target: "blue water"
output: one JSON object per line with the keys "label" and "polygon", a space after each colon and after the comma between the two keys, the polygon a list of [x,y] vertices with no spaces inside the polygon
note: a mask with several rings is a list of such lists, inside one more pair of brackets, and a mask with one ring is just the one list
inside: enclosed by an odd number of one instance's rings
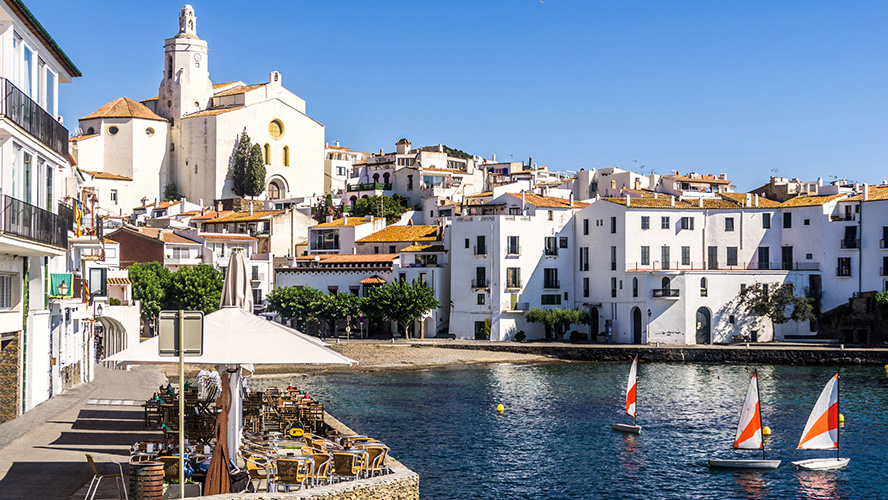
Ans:
{"label": "blue water", "polygon": [[[295,383],[326,403],[329,411],[356,431],[378,438],[390,446],[393,456],[420,475],[422,499],[509,499],[532,498],[571,499],[603,498],[712,499],[865,499],[888,498],[885,445],[888,440],[888,378],[883,367],[841,368],[841,408],[846,423],[840,432],[841,456],[852,458],[848,469],[832,472],[793,471],[790,460],[830,456],[830,452],[794,450],[815,399],[837,367],[749,366],[732,365],[640,363],[638,379],[638,416],[644,432],[638,437],[611,431],[611,422],[632,422],[621,410],[629,362],[623,363],[575,363],[438,370],[317,375],[255,380],[254,385]],[[707,465],[708,458],[759,458],[760,452],[731,450],[741,405],[753,368],[758,368],[763,421],[774,433],[766,442],[767,457],[784,460],[777,471],[711,471]],[[499,403],[507,408],[503,415],[494,410]]]}

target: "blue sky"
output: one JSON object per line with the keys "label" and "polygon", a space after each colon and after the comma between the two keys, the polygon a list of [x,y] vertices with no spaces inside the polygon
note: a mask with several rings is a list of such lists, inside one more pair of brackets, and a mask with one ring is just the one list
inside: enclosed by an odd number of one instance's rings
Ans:
{"label": "blue sky", "polygon": [[[635,159],[648,170],[726,174],[743,191],[765,183],[770,175],[831,180],[833,176],[876,184],[888,176],[888,2],[750,1],[613,2],[546,0],[414,2],[324,1],[241,2],[195,0],[199,37],[208,41],[211,80],[263,83],[272,69],[282,72],[284,86],[306,100],[308,115],[326,125],[326,140],[364,151],[393,150],[395,141],[406,136],[415,145],[444,144],[490,158],[528,160],[559,170],[616,166],[635,170]],[[60,89],[61,111],[69,128],[81,117],[123,94],[138,101],[156,95],[163,64],[163,40],[176,34],[182,2],[169,0],[68,2],[25,0],[32,11],[85,75]]]}

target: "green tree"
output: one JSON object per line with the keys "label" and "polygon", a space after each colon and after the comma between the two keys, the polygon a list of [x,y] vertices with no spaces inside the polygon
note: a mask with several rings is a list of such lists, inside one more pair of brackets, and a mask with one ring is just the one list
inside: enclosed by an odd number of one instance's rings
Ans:
{"label": "green tree", "polygon": [[553,328],[559,323],[559,319],[553,309],[536,307],[529,310],[525,313],[525,321],[532,323],[539,323],[543,324],[545,333],[545,338],[549,339],[553,338]]}
{"label": "green tree", "polygon": [[253,197],[258,196],[265,190],[265,179],[266,175],[265,160],[263,153],[262,148],[259,144],[254,144],[250,151],[249,162],[245,172],[244,189],[245,195]]}
{"label": "green tree", "polygon": [[246,196],[247,173],[251,158],[251,143],[245,127],[238,139],[235,151],[233,164],[231,170],[233,185],[233,192],[238,196],[242,197]]}
{"label": "green tree", "polygon": [[327,216],[332,216],[334,220],[342,216],[342,211],[333,204],[332,194],[326,194],[324,200],[315,209],[312,217],[318,222],[322,223],[326,222]]}
{"label": "green tree", "polygon": [[207,314],[211,313],[219,309],[223,280],[222,273],[210,265],[204,264],[183,267],[171,275],[166,295],[166,307],[171,310],[199,310]]}
{"label": "green tree", "polygon": [[171,277],[170,271],[159,262],[150,262],[145,264],[135,263],[128,268],[128,276],[132,284],[133,298],[141,302],[141,319],[146,322],[156,317],[163,308],[166,302],[166,295]]}
{"label": "green tree", "polygon": [[372,215],[376,217],[385,217],[388,224],[392,224],[398,221],[407,209],[402,205],[400,196],[396,194],[390,197],[383,195],[364,198],[357,200],[351,212],[352,216],[363,217],[367,215]]}
{"label": "green tree", "polygon": [[164,190],[163,197],[163,201],[172,201],[181,200],[182,196],[178,189],[176,183],[172,181],[165,185]]}
{"label": "green tree", "polygon": [[[405,337],[409,338],[407,326],[412,325],[415,321],[441,305],[434,297],[434,291],[424,283],[415,278],[411,284],[403,280],[398,280],[387,285],[373,288],[369,298],[366,302],[364,309],[369,315],[375,315],[397,322],[399,326],[404,328]],[[422,330],[419,336],[423,336]]]}
{"label": "green tree", "polygon": [[269,310],[279,313],[283,319],[288,320],[294,319],[296,323],[296,328],[306,332],[308,326],[315,326],[319,318],[318,314],[325,295],[318,290],[310,287],[299,289],[292,287],[283,287],[274,290],[266,296]]}
{"label": "green tree", "polygon": [[785,283],[779,286],[770,286],[766,287],[761,283],[756,283],[741,290],[739,294],[740,302],[747,312],[754,315],[770,319],[772,323],[772,333],[774,333],[777,324],[782,324],[790,320],[797,321],[804,321],[814,319],[814,298],[795,295],[792,283]]}
{"label": "green tree", "polygon": [[319,318],[327,323],[328,332],[328,336],[332,336],[336,333],[335,329],[337,320],[345,319],[349,316],[356,317],[359,312],[361,312],[362,304],[361,298],[354,294],[342,292],[323,295],[323,299],[318,307],[317,314]]}

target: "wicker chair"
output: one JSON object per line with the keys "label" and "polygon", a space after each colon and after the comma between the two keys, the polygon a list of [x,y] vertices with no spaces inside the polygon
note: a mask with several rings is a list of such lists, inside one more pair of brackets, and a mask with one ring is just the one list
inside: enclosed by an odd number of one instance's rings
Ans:
{"label": "wicker chair", "polygon": [[[243,457],[247,471],[250,477],[250,481],[253,491],[258,491],[262,480],[266,480],[266,491],[271,492],[275,492],[275,482],[276,474],[274,462],[265,456],[256,454],[244,454]],[[254,480],[256,484],[253,486]]]}
{"label": "wicker chair", "polygon": [[274,479],[275,487],[283,487],[287,493],[292,485],[298,485],[300,490],[304,489],[306,481],[312,478],[314,461],[280,458],[275,461],[275,469],[276,473]]}
{"label": "wicker chair", "polygon": [[314,463],[313,480],[315,485],[324,484],[332,484],[333,482],[334,476],[332,472],[333,464],[333,455],[330,453],[322,449],[313,447],[303,451],[310,452]]}

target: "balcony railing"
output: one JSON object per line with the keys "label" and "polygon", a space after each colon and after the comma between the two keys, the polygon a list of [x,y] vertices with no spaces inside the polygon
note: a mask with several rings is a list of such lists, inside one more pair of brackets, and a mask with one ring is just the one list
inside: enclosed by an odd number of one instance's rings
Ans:
{"label": "balcony railing", "polygon": [[347,191],[351,192],[360,191],[390,190],[393,188],[391,183],[377,183],[361,183],[347,186]]}
{"label": "balcony railing", "polygon": [[841,241],[841,249],[858,249],[860,246],[860,239],[844,238]]}
{"label": "balcony railing", "polygon": [[841,267],[841,266],[836,268],[836,276],[841,277],[850,277],[851,275],[851,268],[849,267]]}
{"label": "balcony railing", "polygon": [[486,256],[487,254],[487,246],[485,245],[476,245],[474,248],[474,255],[479,256]]}
{"label": "balcony railing", "polygon": [[510,246],[512,247],[507,247],[506,251],[506,255],[512,257],[516,257],[521,255],[521,247],[519,246]]}
{"label": "balcony railing", "polygon": [[339,243],[330,241],[315,241],[311,246],[311,250],[339,250]]}
{"label": "balcony railing", "polygon": [[557,247],[552,247],[554,248],[544,248],[544,255],[547,256],[556,256],[558,255],[558,251]]}
{"label": "balcony railing", "polygon": [[485,279],[473,279],[471,285],[473,289],[480,289],[489,288],[489,280]]}
{"label": "balcony railing", "polygon": [[68,130],[52,116],[8,80],[2,79],[3,96],[0,106],[0,113],[53,151],[66,158],[68,154]]}
{"label": "balcony railing", "polygon": [[520,281],[507,281],[505,288],[508,290],[520,290],[522,285]]}
{"label": "balcony railing", "polygon": [[657,298],[678,298],[680,295],[680,289],[674,289],[668,288],[670,289],[652,289],[652,297]]}
{"label": "balcony railing", "polygon": [[3,211],[0,220],[0,233],[16,236],[35,242],[44,244],[63,249],[67,248],[69,224],[60,216],[4,194],[3,199]]}
{"label": "balcony railing", "polygon": [[776,262],[754,262],[731,264],[720,262],[691,262],[673,261],[666,263],[654,262],[646,264],[636,262],[627,265],[627,271],[657,271],[661,270],[684,271],[700,271],[707,270],[730,271],[768,270],[818,271],[821,263],[812,261]]}

